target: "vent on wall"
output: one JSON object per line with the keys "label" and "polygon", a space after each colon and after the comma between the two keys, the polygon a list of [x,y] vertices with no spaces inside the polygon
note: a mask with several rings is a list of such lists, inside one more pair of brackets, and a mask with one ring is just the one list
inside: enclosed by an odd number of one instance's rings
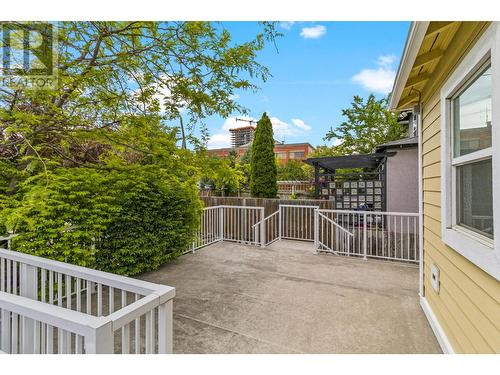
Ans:
{"label": "vent on wall", "polygon": [[439,293],[440,287],[440,272],[438,267],[434,264],[432,264],[431,267],[431,284],[432,288],[437,292],[435,293]]}

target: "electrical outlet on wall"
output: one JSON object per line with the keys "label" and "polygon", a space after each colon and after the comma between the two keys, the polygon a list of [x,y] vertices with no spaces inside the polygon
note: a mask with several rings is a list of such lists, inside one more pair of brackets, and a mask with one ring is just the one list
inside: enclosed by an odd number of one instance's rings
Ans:
{"label": "electrical outlet on wall", "polygon": [[440,287],[440,271],[436,264],[431,264],[431,284],[432,288],[437,292],[435,293],[439,293]]}

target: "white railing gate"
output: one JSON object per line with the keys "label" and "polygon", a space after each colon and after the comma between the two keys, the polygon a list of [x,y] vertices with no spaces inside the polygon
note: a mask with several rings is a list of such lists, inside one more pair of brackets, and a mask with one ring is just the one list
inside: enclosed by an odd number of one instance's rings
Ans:
{"label": "white railing gate", "polygon": [[244,244],[261,246],[264,242],[265,234],[265,230],[264,226],[257,226],[264,220],[264,207],[241,206],[222,205],[218,206],[205,207],[201,213],[200,224],[191,247],[184,252],[191,252],[216,242],[225,241],[244,243]]}
{"label": "white railing gate", "polygon": [[301,205],[295,205],[288,204],[284,205],[279,205],[279,219],[280,223],[279,228],[279,239],[287,239],[307,241],[314,241],[314,214],[315,210],[319,209],[319,206]]}
{"label": "white railing gate", "polygon": [[418,213],[412,213],[359,211],[335,210],[323,210],[317,209],[316,214],[315,237],[315,249],[319,252],[330,252],[341,255],[354,256],[360,256],[364,258],[375,258],[417,263],[419,259],[419,248]]}

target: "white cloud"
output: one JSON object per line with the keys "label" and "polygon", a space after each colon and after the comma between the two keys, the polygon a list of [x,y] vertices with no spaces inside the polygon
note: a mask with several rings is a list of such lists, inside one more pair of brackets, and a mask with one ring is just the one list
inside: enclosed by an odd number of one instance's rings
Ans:
{"label": "white cloud", "polygon": [[[225,120],[222,126],[222,130],[229,131],[229,129],[246,126],[250,125],[251,124],[247,121],[253,121],[252,125],[256,125],[257,121],[255,118],[246,116],[239,116],[235,117],[230,117]],[[245,120],[243,121],[237,121],[237,119],[241,120]]]}
{"label": "white cloud", "polygon": [[292,119],[292,124],[296,126],[305,131],[307,131],[311,130],[311,126],[307,125],[303,120],[299,119]]}
{"label": "white cloud", "polygon": [[311,126],[305,124],[303,120],[299,119],[292,119],[291,123],[283,121],[276,117],[270,117],[271,122],[273,126],[274,135],[276,139],[282,141],[283,138],[290,137],[295,138],[302,137],[311,130]]}
{"label": "white cloud", "polygon": [[279,23],[280,27],[286,30],[290,30],[294,24],[296,22],[294,21],[284,21]]}
{"label": "white cloud", "polygon": [[321,37],[326,34],[326,27],[322,25],[315,25],[317,26],[307,27],[303,27],[301,31],[300,36],[306,39],[316,39]]}
{"label": "white cloud", "polygon": [[377,61],[378,65],[382,66],[386,66],[391,67],[394,62],[396,61],[397,57],[393,54],[389,55],[383,55],[378,57]]}
{"label": "white cloud", "polygon": [[[303,120],[296,118],[292,119],[290,123],[283,121],[276,117],[271,116],[270,119],[273,126],[273,130],[275,139],[280,141],[287,140],[287,138],[300,138],[305,136],[312,128],[310,125],[306,124]],[[231,129],[248,125],[247,122],[236,121],[236,118],[255,121],[254,126],[258,120],[252,117],[240,116],[236,117],[230,117],[226,119],[219,130],[210,137],[207,145],[208,149],[215,148],[231,147],[231,139],[229,129]]]}
{"label": "white cloud", "polygon": [[383,55],[378,57],[377,62],[378,67],[374,69],[367,68],[362,70],[357,74],[352,77],[353,82],[359,84],[369,91],[383,94],[387,94],[391,92],[396,74],[396,72],[393,67],[393,63],[397,60],[394,55]]}
{"label": "white cloud", "polygon": [[281,141],[286,137],[292,137],[298,135],[299,130],[295,128],[288,123],[283,121],[276,117],[270,117],[271,122],[273,126],[273,130],[275,139]]}
{"label": "white cloud", "polygon": [[375,69],[365,69],[360,72],[353,77],[353,81],[361,85],[366,89],[370,91],[373,91],[378,93],[387,94],[391,92],[395,76],[395,71],[391,69],[387,69],[382,67]]}
{"label": "white cloud", "polygon": [[343,140],[339,138],[335,138],[332,143],[333,146],[337,146],[343,143]]}
{"label": "white cloud", "polygon": [[230,147],[231,145],[231,140],[229,131],[224,133],[217,133],[211,136],[207,143],[207,147],[210,149],[219,148],[223,148]]}

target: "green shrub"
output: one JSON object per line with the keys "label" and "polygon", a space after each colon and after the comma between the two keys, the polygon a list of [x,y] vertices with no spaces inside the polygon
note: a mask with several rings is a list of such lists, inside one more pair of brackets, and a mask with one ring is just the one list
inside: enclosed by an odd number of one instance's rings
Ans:
{"label": "green shrub", "polygon": [[103,270],[119,273],[132,275],[156,269],[164,263],[178,256],[189,247],[193,239],[193,234],[198,224],[201,204],[197,197],[196,190],[177,182],[165,180],[155,186],[142,180],[121,206],[121,212],[107,227],[97,253],[97,263],[104,265]]}
{"label": "green shrub", "polygon": [[19,234],[12,243],[15,250],[93,268],[126,275],[133,275],[158,268],[163,263],[177,256],[189,246],[198,223],[201,204],[197,196],[196,185],[191,182],[183,182],[173,178],[156,166],[135,166],[120,170],[106,170],[86,168],[57,169],[49,173],[48,180],[42,175],[24,181],[19,192],[1,212],[4,225]]}

